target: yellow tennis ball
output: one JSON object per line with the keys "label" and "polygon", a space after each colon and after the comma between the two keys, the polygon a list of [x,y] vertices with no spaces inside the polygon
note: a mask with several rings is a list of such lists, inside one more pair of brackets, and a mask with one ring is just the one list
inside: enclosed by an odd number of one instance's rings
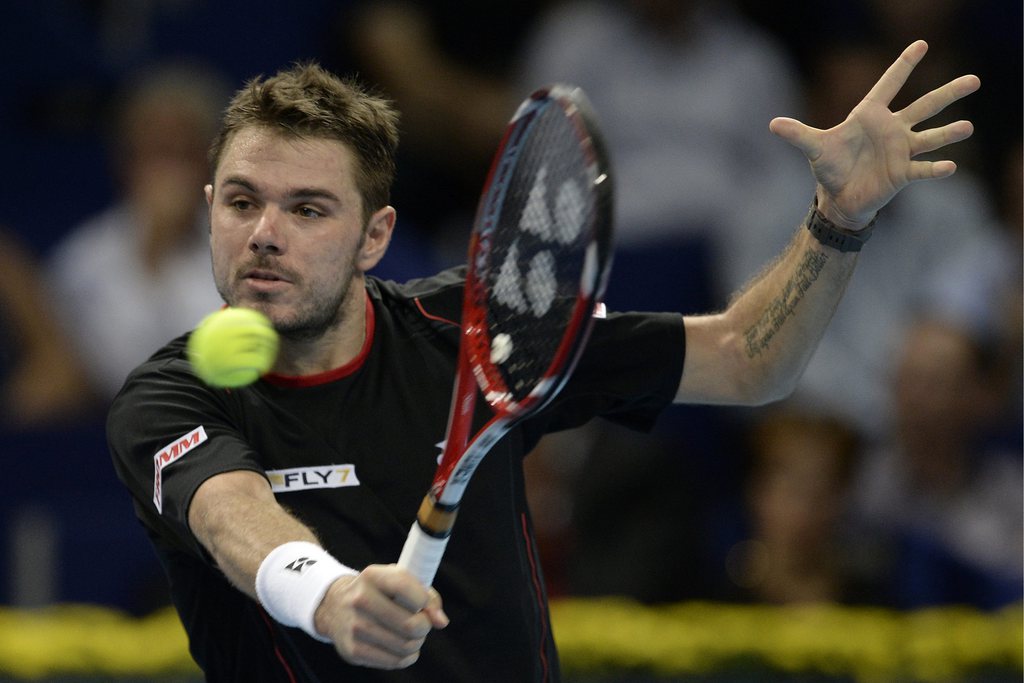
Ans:
{"label": "yellow tennis ball", "polygon": [[196,375],[209,385],[216,387],[241,387],[252,383],[272,367],[276,358],[279,344],[279,338],[269,319],[260,312],[250,309],[229,307],[210,314],[203,319],[189,337],[186,348],[186,353]]}

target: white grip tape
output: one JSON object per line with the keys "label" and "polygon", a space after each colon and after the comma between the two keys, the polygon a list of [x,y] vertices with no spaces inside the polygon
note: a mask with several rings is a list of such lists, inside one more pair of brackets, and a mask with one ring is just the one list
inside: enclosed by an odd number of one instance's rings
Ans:
{"label": "white grip tape", "polygon": [[444,553],[448,540],[447,536],[439,539],[424,532],[418,523],[414,521],[398,561],[398,566],[409,571],[425,586],[431,586]]}
{"label": "white grip tape", "polygon": [[323,642],[332,642],[317,632],[314,622],[315,612],[326,593],[335,580],[341,577],[357,575],[358,572],[341,564],[322,548],[314,543],[302,541],[295,541],[282,544],[269,553],[259,567],[255,582],[257,597],[270,616],[283,625],[300,628],[314,638]]}

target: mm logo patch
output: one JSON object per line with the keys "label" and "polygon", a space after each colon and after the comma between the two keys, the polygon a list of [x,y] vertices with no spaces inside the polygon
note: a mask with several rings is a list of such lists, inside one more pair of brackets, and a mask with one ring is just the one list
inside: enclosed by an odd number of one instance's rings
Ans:
{"label": "mm logo patch", "polygon": [[272,470],[264,472],[271,483],[272,490],[276,493],[306,490],[311,489],[334,488],[353,486],[359,486],[360,483],[356,475],[355,466],[351,464],[340,464]]}
{"label": "mm logo patch", "polygon": [[202,425],[192,431],[161,448],[154,456],[154,503],[158,512],[162,514],[162,470],[182,457],[191,450],[207,440],[207,435]]}

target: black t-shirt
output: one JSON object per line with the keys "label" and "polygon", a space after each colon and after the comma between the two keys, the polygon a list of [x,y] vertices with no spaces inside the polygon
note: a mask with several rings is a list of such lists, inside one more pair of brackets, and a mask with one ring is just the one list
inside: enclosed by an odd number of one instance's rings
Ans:
{"label": "black t-shirt", "polygon": [[[267,475],[278,501],[315,531],[326,549],[342,563],[355,568],[395,562],[434,473],[447,422],[457,349],[462,292],[461,272],[451,271],[403,285],[369,279],[367,287],[368,334],[360,355],[346,366],[321,375],[293,378],[268,376],[247,387],[227,391],[207,387],[193,375],[184,354],[187,334],[169,343],[129,376],[108,417],[108,435],[116,472],[132,493],[136,510],[168,573],[172,599],[189,636],[191,653],[211,681],[506,681],[558,680],[558,665],[525,497],[521,459],[545,433],[580,425],[597,414],[640,429],[649,428],[662,408],[672,400],[680,377],[685,343],[679,314],[620,314],[597,320],[584,357],[559,397],[539,415],[511,430],[483,460],[467,489],[455,528],[434,584],[442,597],[451,625],[428,636],[419,661],[407,670],[388,672],[348,666],[330,646],[271,620],[256,602],[230,585],[187,526],[187,510],[195,490],[209,477],[230,470],[252,470]],[[485,424],[489,410],[481,400],[474,430]]]}

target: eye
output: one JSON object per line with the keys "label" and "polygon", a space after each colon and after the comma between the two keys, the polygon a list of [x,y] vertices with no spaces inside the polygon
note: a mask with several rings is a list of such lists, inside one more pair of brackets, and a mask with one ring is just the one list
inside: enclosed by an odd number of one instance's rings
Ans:
{"label": "eye", "polygon": [[321,218],[326,214],[313,207],[309,206],[301,206],[296,209],[296,213],[302,217],[310,219]]}
{"label": "eye", "polygon": [[230,202],[230,206],[239,212],[246,211],[250,209],[254,208],[254,204],[246,199],[236,199]]}

